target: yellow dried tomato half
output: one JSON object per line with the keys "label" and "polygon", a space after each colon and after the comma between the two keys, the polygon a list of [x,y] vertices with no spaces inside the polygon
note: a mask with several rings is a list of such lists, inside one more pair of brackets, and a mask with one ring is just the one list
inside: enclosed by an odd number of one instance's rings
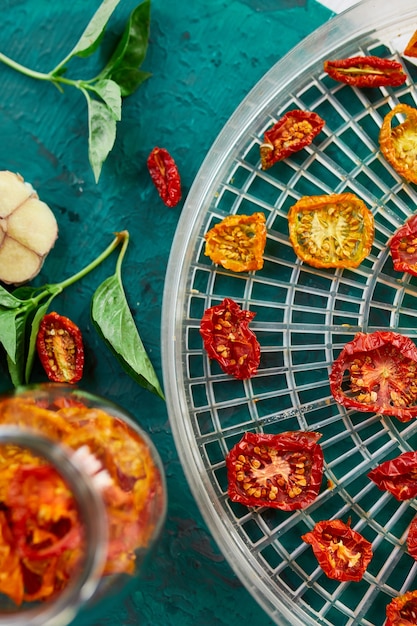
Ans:
{"label": "yellow dried tomato half", "polygon": [[[394,107],[385,117],[380,131],[379,140],[380,148],[382,153],[385,158],[400,175],[410,182],[417,183],[417,109],[402,103]],[[404,120],[395,126],[392,126],[393,119],[398,115],[406,116]]]}
{"label": "yellow dried tomato half", "polygon": [[258,212],[251,215],[230,215],[225,218],[206,233],[205,237],[206,241],[205,254],[215,263],[227,269],[237,272],[260,270],[263,266],[263,255],[266,243],[266,221],[264,213]]}
{"label": "yellow dried tomato half", "polygon": [[290,240],[298,257],[311,266],[321,268],[342,268],[357,267],[370,252],[374,237],[374,220],[371,212],[362,200],[352,193],[347,193],[303,197],[292,206],[288,214],[289,232]]}

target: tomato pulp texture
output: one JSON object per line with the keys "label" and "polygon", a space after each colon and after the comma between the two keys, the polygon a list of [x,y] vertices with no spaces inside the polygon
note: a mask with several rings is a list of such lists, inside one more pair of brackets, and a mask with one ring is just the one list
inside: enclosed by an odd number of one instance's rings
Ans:
{"label": "tomato pulp texture", "polygon": [[265,170],[268,169],[275,163],[284,159],[312,143],[313,139],[319,134],[324,126],[325,122],[317,113],[295,109],[286,113],[274,126],[264,133],[264,140],[260,147],[261,168]]}
{"label": "tomato pulp texture", "polygon": [[263,258],[264,249],[266,244],[266,236],[265,215],[259,211],[251,215],[229,215],[207,232],[205,236],[206,241],[205,254],[215,263],[220,265],[226,269],[237,272],[254,271],[261,269],[264,263]]}
{"label": "tomato pulp texture", "polygon": [[264,506],[288,511],[305,508],[315,500],[320,490],[323,473],[323,455],[321,446],[317,443],[322,434],[314,432],[295,431],[272,435],[247,432],[239,442],[231,449],[226,458],[228,481],[228,494],[231,500],[249,506]]}
{"label": "tomato pulp texture", "polygon": [[[417,109],[405,104],[401,103],[393,108],[384,118],[380,131],[379,138],[380,149],[384,157],[392,166],[397,172],[401,176],[409,182],[417,183]],[[394,125],[396,115],[406,119]]]}
{"label": "tomato pulp texture", "polygon": [[173,207],[177,205],[181,199],[182,194],[181,189],[181,180],[177,166],[173,158],[166,149],[155,147],[148,156],[147,163],[148,171],[160,197],[166,206]]}
{"label": "tomato pulp texture", "polygon": [[328,577],[340,581],[357,581],[361,580],[373,555],[371,543],[365,539],[362,535],[351,528],[350,523],[346,523],[339,519],[334,520],[322,521],[316,524],[313,530],[302,536],[303,541],[310,544],[321,568]]}
{"label": "tomato pulp texture", "polygon": [[357,267],[370,252],[374,238],[374,220],[371,212],[360,198],[351,193],[343,193],[317,196],[306,196],[297,201],[290,209],[288,215],[289,234],[290,240],[295,252],[300,259],[313,267],[324,268],[342,268]]}
{"label": "tomato pulp texture", "polygon": [[49,379],[54,382],[76,383],[82,378],[84,362],[84,350],[81,331],[70,319],[55,312],[51,312],[43,317],[39,329],[37,337],[37,352],[42,365]]}
{"label": "tomato pulp texture", "polygon": [[393,599],[386,607],[386,613],[387,619],[384,626],[415,626],[417,623],[417,590],[413,590]]}
{"label": "tomato pulp texture", "polygon": [[417,277],[417,215],[413,215],[394,233],[389,242],[389,247],[393,262],[394,270],[401,272],[406,272]]}
{"label": "tomato pulp texture", "polygon": [[401,86],[405,81],[407,77],[403,70],[402,65],[398,62],[387,59],[374,56],[357,56],[338,60],[327,60],[324,64],[324,71],[336,81],[345,83],[354,86],[361,87]]}
{"label": "tomato pulp texture", "polygon": [[394,459],[383,462],[368,473],[368,477],[382,490],[387,490],[399,501],[407,500],[417,496],[417,452],[413,451],[403,453]]}
{"label": "tomato pulp texture", "polygon": [[257,371],[260,361],[260,345],[254,333],[247,327],[256,314],[250,311],[241,309],[239,305],[230,298],[225,298],[221,303],[206,310],[200,323],[200,331],[205,349],[209,357],[217,361],[224,372],[238,379],[246,379],[252,377]]}
{"label": "tomato pulp texture", "polygon": [[336,401],[345,406],[361,411],[393,416],[405,423],[417,416],[417,347],[408,337],[389,331],[378,331],[373,333],[357,333],[352,341],[347,343],[333,364],[329,377],[331,391]]}

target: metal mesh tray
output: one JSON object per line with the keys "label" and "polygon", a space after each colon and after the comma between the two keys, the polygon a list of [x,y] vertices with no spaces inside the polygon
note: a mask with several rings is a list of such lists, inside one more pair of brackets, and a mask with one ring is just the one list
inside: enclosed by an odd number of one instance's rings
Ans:
{"label": "metal mesh tray", "polygon": [[[380,491],[365,475],[375,464],[417,447],[417,421],[401,424],[398,420],[347,410],[335,403],[329,389],[328,374],[335,357],[356,332],[394,329],[413,338],[417,322],[417,279],[394,271],[387,245],[389,237],[417,207],[416,187],[404,182],[385,161],[379,150],[378,136],[383,116],[400,101],[416,106],[416,66],[399,54],[417,25],[417,8],[413,0],[385,3],[365,0],[322,26],[271,69],[242,102],[221,133],[206,158],[187,198],[171,251],[164,294],[162,339],[165,387],[171,425],[182,464],[195,497],[215,540],[241,580],[278,625],[381,625],[385,619],[385,606],[394,596],[416,587],[417,563],[406,553],[405,540],[408,526],[417,511],[415,502],[397,502],[390,494]],[[290,513],[265,508],[251,509],[232,503],[227,496],[225,455],[247,430],[270,433],[299,429],[319,430],[325,458],[325,478],[332,482],[307,510]],[[347,191],[357,194],[374,212],[376,231],[372,252],[356,270],[317,270],[297,260],[288,238],[287,210],[300,196]],[[203,351],[198,327],[204,310],[228,296],[257,314],[251,325],[263,349],[258,375],[244,382],[228,378]],[[204,254],[204,234],[226,214],[265,212],[268,232],[263,271],[237,275],[213,265]],[[373,543],[374,556],[362,581],[340,583],[326,578],[308,546],[299,538],[319,521],[337,517],[352,520],[352,526]],[[327,121],[324,129],[309,147],[264,172],[260,169],[259,148],[264,130],[291,108],[314,110]],[[370,54],[401,60],[409,76],[406,84],[399,88],[358,89],[337,83],[323,73],[323,59]]]}

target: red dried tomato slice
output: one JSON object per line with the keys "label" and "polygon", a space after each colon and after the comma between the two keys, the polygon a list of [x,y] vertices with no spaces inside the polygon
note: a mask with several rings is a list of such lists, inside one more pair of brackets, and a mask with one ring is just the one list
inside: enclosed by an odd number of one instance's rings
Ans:
{"label": "red dried tomato slice", "polygon": [[175,161],[166,149],[155,147],[148,156],[147,165],[151,178],[161,198],[165,205],[172,208],[177,205],[181,198],[181,182],[179,172]]}
{"label": "red dried tomato slice", "polygon": [[408,42],[404,50],[403,54],[406,56],[413,57],[417,57],[417,30],[416,30],[411,37]]}
{"label": "red dried tomato slice", "polygon": [[39,329],[37,337],[37,352],[43,367],[48,377],[52,381],[57,382],[76,383],[82,378],[84,362],[84,350],[81,331],[69,318],[62,316],[55,312],[51,312],[43,317]]}
{"label": "red dried tomato slice", "polygon": [[275,163],[302,149],[312,143],[313,139],[321,132],[325,122],[317,113],[295,109],[286,113],[273,127],[264,133],[264,140],[260,147],[261,167],[265,170],[269,168]]}
{"label": "red dried tomato slice", "polygon": [[224,372],[238,379],[246,379],[252,377],[257,371],[260,360],[260,345],[254,333],[247,327],[256,314],[250,311],[241,309],[239,305],[230,298],[225,298],[221,304],[213,306],[206,310],[200,323],[200,331],[204,345],[209,357],[217,361]]}
{"label": "red dried tomato slice", "polygon": [[384,626],[416,626],[417,622],[417,590],[409,591],[404,594],[393,599],[386,607],[386,613],[387,619]]}
{"label": "red dried tomato slice", "polygon": [[328,577],[340,581],[357,581],[361,580],[373,555],[372,544],[359,533],[353,530],[350,525],[350,521],[346,523],[339,519],[318,522],[313,530],[303,535],[302,540],[311,545],[320,566]]}
{"label": "red dried tomato slice", "polygon": [[377,413],[397,417],[401,422],[406,422],[417,416],[417,346],[407,337],[391,331],[379,331],[372,333],[357,333],[352,341],[347,343],[333,364],[329,378],[331,391],[336,401],[343,405],[360,411]]}
{"label": "red dried tomato slice", "polygon": [[368,476],[380,489],[389,491],[399,501],[407,500],[417,496],[417,452],[412,451],[406,452],[391,460],[386,461],[376,467],[369,472]]}
{"label": "red dried tomato slice", "polygon": [[318,441],[322,434],[314,432],[295,431],[272,435],[247,432],[240,441],[231,449],[226,458],[228,481],[228,494],[231,500],[249,506],[264,506],[288,511],[305,508],[315,500],[320,490],[323,472],[323,453]]}
{"label": "red dried tomato slice", "polygon": [[407,77],[403,70],[402,65],[398,62],[391,60],[374,56],[358,56],[339,60],[327,60],[324,64],[324,71],[335,80],[341,82],[354,86],[361,87],[400,86],[405,82]]}
{"label": "red dried tomato slice", "polygon": [[389,242],[389,246],[395,271],[406,272],[417,277],[417,215],[413,215],[394,233]]}
{"label": "red dried tomato slice", "polygon": [[417,515],[412,521],[409,527],[407,538],[407,545],[408,553],[417,561]]}

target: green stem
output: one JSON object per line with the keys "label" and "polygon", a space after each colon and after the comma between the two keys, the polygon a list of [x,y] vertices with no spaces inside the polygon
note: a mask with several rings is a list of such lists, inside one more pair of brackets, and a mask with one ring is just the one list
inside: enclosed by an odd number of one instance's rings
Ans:
{"label": "green stem", "polygon": [[115,272],[118,277],[120,284],[121,282],[121,272],[123,259],[127,249],[129,242],[129,233],[125,230],[126,235],[123,240],[122,247],[117,260]]}
{"label": "green stem", "polygon": [[13,69],[22,73],[30,77],[41,80],[49,81],[53,80],[51,74],[47,73],[43,73],[32,70],[26,67],[11,59],[2,53],[0,53],[0,61],[7,65]]}

